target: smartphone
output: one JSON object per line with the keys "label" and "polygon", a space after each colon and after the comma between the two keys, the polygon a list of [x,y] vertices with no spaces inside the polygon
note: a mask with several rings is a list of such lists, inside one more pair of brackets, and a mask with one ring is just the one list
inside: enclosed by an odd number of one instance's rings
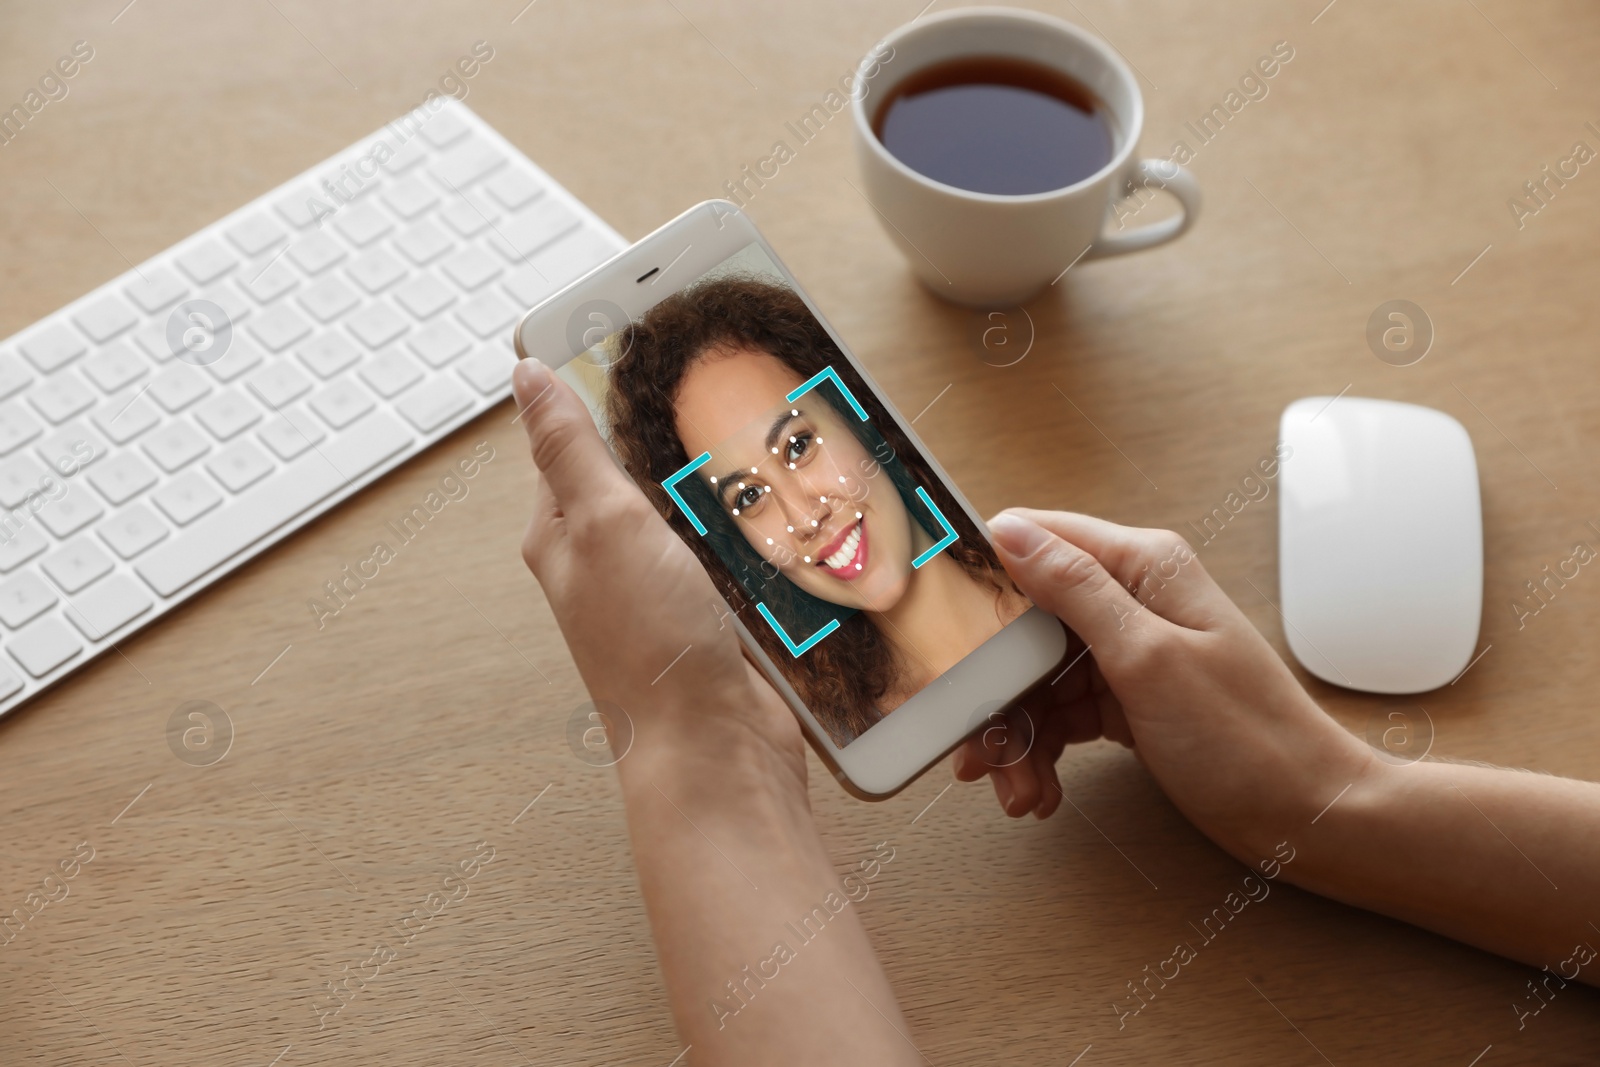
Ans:
{"label": "smartphone", "polygon": [[797,715],[811,744],[847,790],[867,800],[890,797],[978,730],[992,728],[1022,693],[1060,665],[1067,648],[1066,628],[1016,590],[999,563],[982,521],[824,319],[746,215],[728,201],[708,201],[691,209],[526,313],[513,341],[520,359],[534,353],[583,397],[617,459],[708,572],[748,653]]}

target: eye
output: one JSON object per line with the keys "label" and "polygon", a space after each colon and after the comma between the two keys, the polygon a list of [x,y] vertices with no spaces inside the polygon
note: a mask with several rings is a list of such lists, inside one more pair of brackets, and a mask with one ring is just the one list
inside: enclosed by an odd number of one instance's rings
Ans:
{"label": "eye", "polygon": [[792,465],[797,463],[810,453],[814,440],[813,431],[805,430],[790,437],[784,451],[785,462]]}
{"label": "eye", "polygon": [[770,487],[763,484],[743,482],[739,482],[736,486],[732,487],[727,497],[727,505],[735,516],[747,513],[761,504],[766,493],[770,492]]}

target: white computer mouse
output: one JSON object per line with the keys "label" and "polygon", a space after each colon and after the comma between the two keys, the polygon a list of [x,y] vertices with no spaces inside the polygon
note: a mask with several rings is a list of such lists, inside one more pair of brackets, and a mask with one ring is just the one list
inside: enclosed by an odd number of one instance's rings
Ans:
{"label": "white computer mouse", "polygon": [[1378,399],[1324,396],[1299,399],[1284,409],[1279,440],[1287,446],[1280,473],[1280,596],[1289,648],[1306,669],[1323,680],[1349,688],[1387,694],[1421,693],[1449,683],[1469,664],[1477,643],[1482,609],[1483,549],[1480,494],[1475,453],[1465,426],[1449,415],[1423,406]]}

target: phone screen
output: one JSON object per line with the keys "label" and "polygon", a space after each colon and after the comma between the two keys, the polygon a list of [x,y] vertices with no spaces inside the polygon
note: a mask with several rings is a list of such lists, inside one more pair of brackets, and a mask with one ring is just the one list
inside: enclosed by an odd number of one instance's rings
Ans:
{"label": "phone screen", "polygon": [[613,333],[583,336],[592,346],[557,372],[582,395],[624,466],[703,565],[720,592],[837,746],[845,747],[946,672],[1031,606],[1005,575],[992,547],[759,243],[753,243]]}

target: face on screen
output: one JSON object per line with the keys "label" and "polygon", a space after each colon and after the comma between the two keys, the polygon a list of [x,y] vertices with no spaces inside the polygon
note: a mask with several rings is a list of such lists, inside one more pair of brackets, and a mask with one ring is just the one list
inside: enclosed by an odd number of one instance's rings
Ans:
{"label": "face on screen", "polygon": [[880,464],[819,390],[786,400],[803,383],[800,375],[766,353],[748,349],[722,349],[701,357],[684,376],[676,402],[677,432],[689,456],[709,452],[711,460],[696,471],[726,515],[755,552],[797,587],[824,601],[849,608],[882,612],[893,608],[903,597],[912,576],[913,549],[926,548],[927,534],[915,524],[893,485],[878,489]]}
{"label": "face on screen", "polygon": [[595,356],[561,368],[596,409],[624,466],[696,555],[756,642],[837,744],[845,745],[902,705],[990,638],[1027,607],[974,523],[793,287],[753,247],[736,270],[716,271],[651,306]]}

